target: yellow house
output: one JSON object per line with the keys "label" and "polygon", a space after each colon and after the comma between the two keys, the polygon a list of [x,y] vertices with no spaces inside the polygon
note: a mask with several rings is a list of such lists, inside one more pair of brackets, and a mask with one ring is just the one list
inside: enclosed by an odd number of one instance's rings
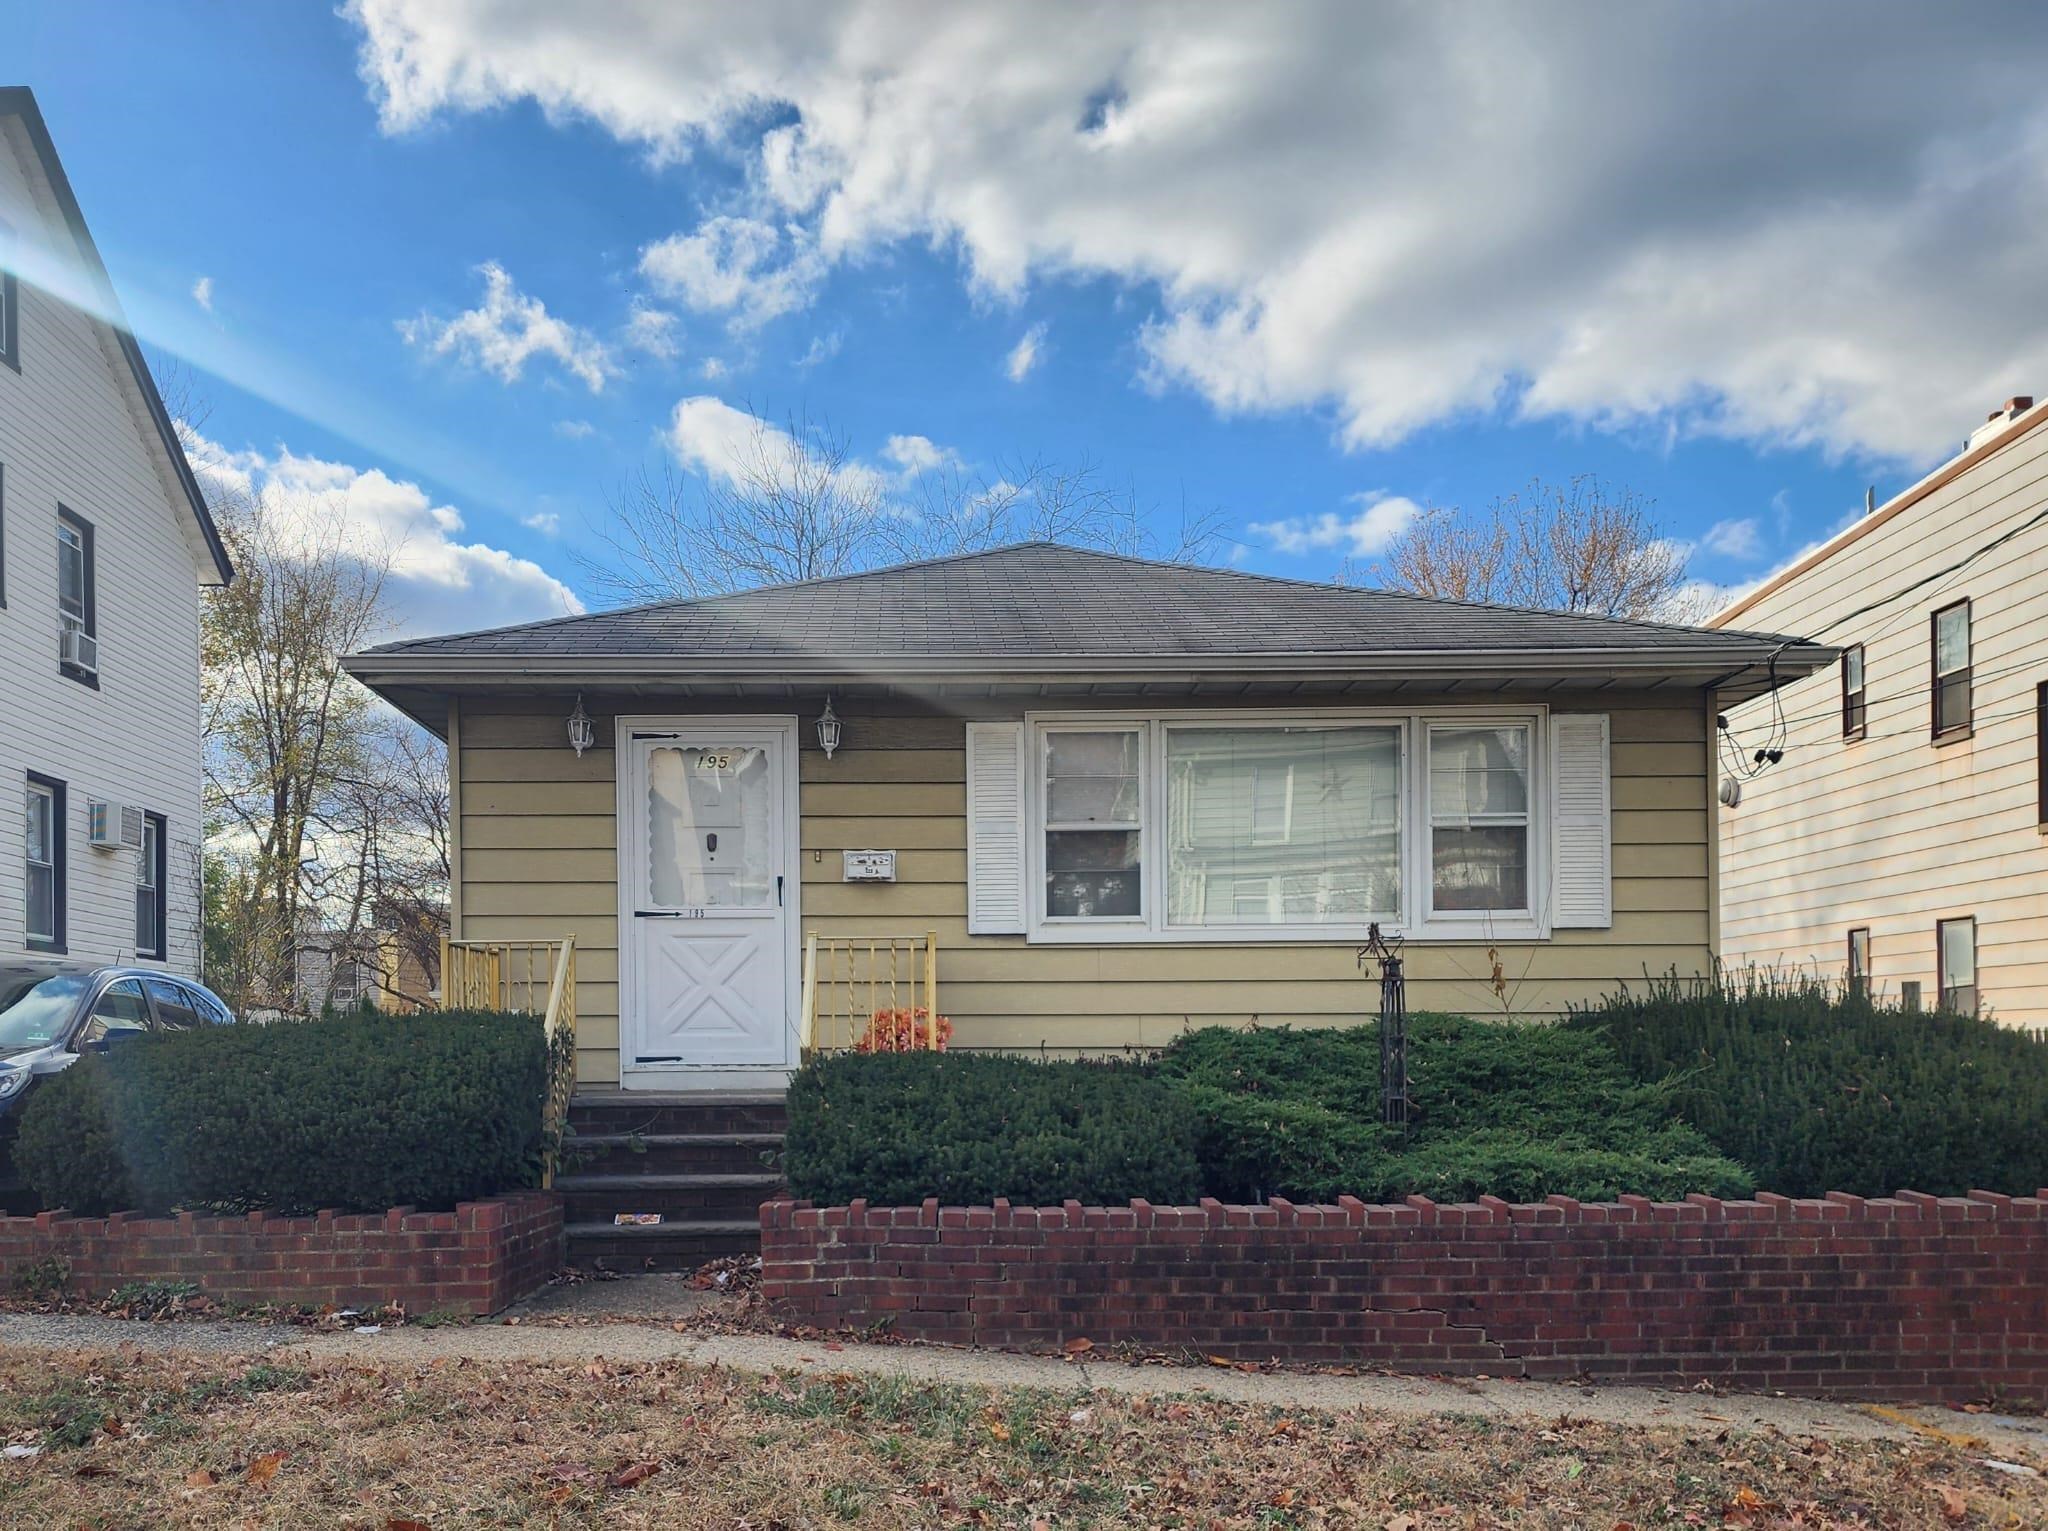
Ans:
{"label": "yellow house", "polygon": [[1829,664],[1831,649],[1777,637],[1472,605],[1031,544],[828,579],[387,646],[349,658],[350,671],[448,741],[454,818],[451,926],[456,941],[516,943],[576,936],[579,1086],[667,1092],[778,1087],[806,1045],[847,1045],[883,1011],[936,1004],[954,1026],[951,1046],[1091,1053],[1160,1046],[1189,1025],[1346,1023],[1377,1006],[1355,954],[1374,923],[1405,938],[1412,1008],[1549,1016],[1650,974],[1707,972],[1715,945],[1713,720],[1717,710]]}

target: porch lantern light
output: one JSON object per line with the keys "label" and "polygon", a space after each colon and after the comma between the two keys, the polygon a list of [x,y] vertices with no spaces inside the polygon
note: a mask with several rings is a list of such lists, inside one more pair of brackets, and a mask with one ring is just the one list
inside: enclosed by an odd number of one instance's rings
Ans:
{"label": "porch lantern light", "polygon": [[579,759],[594,742],[594,724],[584,707],[582,694],[578,693],[575,708],[567,720],[567,733],[569,742]]}
{"label": "porch lantern light", "polygon": [[824,707],[816,725],[818,744],[829,761],[841,742],[841,723],[834,711],[829,694]]}

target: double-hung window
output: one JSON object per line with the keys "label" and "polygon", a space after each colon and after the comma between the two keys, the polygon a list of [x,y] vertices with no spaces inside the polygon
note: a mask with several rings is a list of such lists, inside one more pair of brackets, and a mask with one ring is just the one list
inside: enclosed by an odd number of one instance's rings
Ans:
{"label": "double-hung window", "polygon": [[162,960],[166,955],[166,869],[165,820],[161,815],[146,812],[143,818],[143,842],[137,857],[137,883],[135,897],[135,949],[138,957]]}
{"label": "double-hung window", "polygon": [[1865,685],[1865,652],[1861,643],[1844,648],[1841,661],[1842,697],[1842,737],[1846,740],[1858,740],[1865,737],[1867,725],[1867,705]]}
{"label": "double-hung window", "polygon": [[1939,973],[1939,1005],[1942,1010],[1959,1014],[1975,1015],[1979,1002],[1976,965],[1976,933],[1974,916],[1938,921],[1937,938]]}
{"label": "double-hung window", "polygon": [[1108,728],[1048,728],[1043,737],[1045,915],[1048,920],[1136,921],[1147,917],[1143,886],[1146,731],[1136,726]]}
{"label": "double-hung window", "polygon": [[1850,929],[1847,936],[1846,988],[1851,998],[1864,999],[1869,997],[1870,967],[1870,932],[1867,926]]}
{"label": "double-hung window", "polygon": [[63,951],[65,935],[65,789],[63,783],[31,774],[27,780],[25,802],[25,936],[30,948],[49,951]]}
{"label": "double-hung window", "polygon": [[1428,807],[1430,831],[1430,908],[1432,915],[1532,914],[1531,858],[1532,724],[1473,726],[1428,724]]}
{"label": "double-hung window", "polygon": [[1932,617],[1932,735],[1936,740],[1967,735],[1973,723],[1972,674],[1971,603],[1966,599],[1937,610]]}
{"label": "double-hung window", "polygon": [[98,669],[96,633],[96,582],[93,529],[90,523],[60,507],[57,531],[57,581],[59,618],[60,666],[66,675],[94,684]]}

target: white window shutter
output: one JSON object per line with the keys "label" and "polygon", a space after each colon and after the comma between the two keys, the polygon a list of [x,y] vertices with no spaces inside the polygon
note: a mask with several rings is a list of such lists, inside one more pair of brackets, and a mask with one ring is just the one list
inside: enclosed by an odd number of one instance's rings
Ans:
{"label": "white window shutter", "polygon": [[1022,934],[1025,930],[1024,728],[1016,722],[968,723],[966,729],[968,845],[968,930],[976,934]]}
{"label": "white window shutter", "polygon": [[1552,926],[1558,928],[1609,928],[1612,923],[1609,717],[1605,714],[1555,714],[1550,718],[1552,810]]}

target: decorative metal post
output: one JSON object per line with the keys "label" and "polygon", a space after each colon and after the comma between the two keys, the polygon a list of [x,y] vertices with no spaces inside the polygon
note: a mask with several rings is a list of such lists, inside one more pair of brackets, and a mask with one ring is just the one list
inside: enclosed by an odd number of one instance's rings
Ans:
{"label": "decorative metal post", "polygon": [[1407,1060],[1407,1017],[1400,937],[1386,938],[1376,922],[1369,927],[1368,944],[1357,953],[1361,968],[1370,960],[1378,962],[1380,986],[1381,1120],[1405,1133],[1411,1120]]}

